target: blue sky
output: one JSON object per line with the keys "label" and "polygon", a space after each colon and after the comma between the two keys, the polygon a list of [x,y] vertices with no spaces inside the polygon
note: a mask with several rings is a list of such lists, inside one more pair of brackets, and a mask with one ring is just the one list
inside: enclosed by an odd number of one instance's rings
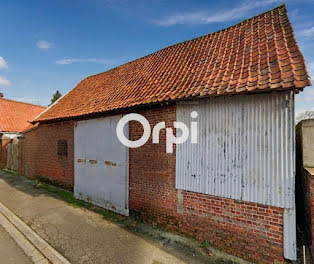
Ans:
{"label": "blue sky", "polygon": [[[297,40],[305,57],[310,74],[314,80],[314,0],[297,0],[279,1],[275,0],[253,1],[187,1],[141,0],[137,1],[125,0],[67,0],[41,1],[37,0],[19,1],[2,0],[1,4],[0,79],[0,92],[4,93],[5,97],[45,105],[49,104],[52,95],[57,89],[63,94],[69,91],[86,76],[98,73],[148,54],[167,46],[173,44],[219,30],[282,4],[286,3],[288,10],[288,14],[295,30]],[[296,109],[297,113],[307,110],[314,109],[314,86],[297,95]]]}

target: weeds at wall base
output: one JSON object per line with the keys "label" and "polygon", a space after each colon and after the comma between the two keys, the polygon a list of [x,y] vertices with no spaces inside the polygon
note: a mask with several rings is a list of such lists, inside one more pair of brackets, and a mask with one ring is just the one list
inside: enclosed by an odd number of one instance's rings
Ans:
{"label": "weeds at wall base", "polygon": [[67,190],[71,192],[73,192],[73,187],[69,184],[61,182],[57,180],[46,177],[40,175],[36,175],[35,178],[35,180],[40,181],[38,182],[44,183],[49,185],[58,187],[62,189]]}
{"label": "weeds at wall base", "polygon": [[7,169],[3,169],[1,170],[9,174],[13,175],[18,176],[18,173],[14,172],[16,171],[12,171]]}
{"label": "weeds at wall base", "polygon": [[[150,223],[152,228],[158,231],[170,232],[174,232],[179,233],[174,230],[173,226],[170,227],[165,224],[161,224],[156,217],[154,217],[149,214],[142,214],[144,213],[132,210],[130,212],[130,216],[126,217],[106,209],[97,206],[74,197],[72,192],[59,187],[55,185],[55,182],[43,177],[37,177],[36,180],[37,182],[36,187],[47,191],[55,194],[66,201],[70,205],[79,208],[84,208],[92,211],[98,214],[102,215],[103,218],[112,222],[120,223],[127,227],[134,229],[133,223],[139,222],[140,223]],[[169,218],[169,215],[164,217]],[[48,182],[53,183],[53,184],[49,184]]]}
{"label": "weeds at wall base", "polygon": [[101,215],[103,218],[112,222],[117,222],[121,224],[127,224],[124,226],[135,227],[130,224],[135,222],[144,223],[146,222],[152,224],[153,229],[160,231],[170,231],[166,226],[159,223],[153,217],[149,217],[145,216],[145,217],[137,212],[131,210],[131,216],[127,217],[121,215],[116,213],[109,210],[104,209],[97,206],[74,197],[72,192],[68,191],[56,186],[40,181],[37,177],[37,182],[36,187],[47,191],[55,194],[66,201],[70,205],[79,208],[84,208],[92,211],[96,213]]}
{"label": "weeds at wall base", "polygon": [[46,183],[40,182],[38,182],[36,186],[36,187],[47,191],[51,193],[53,193],[57,195],[61,198],[65,200],[69,205],[80,208],[84,208],[92,211],[101,215],[104,219],[112,221],[116,221],[122,218],[117,214],[106,209],[102,209],[92,204],[79,199],[77,199],[73,196],[72,192],[65,190],[55,186],[50,185]]}

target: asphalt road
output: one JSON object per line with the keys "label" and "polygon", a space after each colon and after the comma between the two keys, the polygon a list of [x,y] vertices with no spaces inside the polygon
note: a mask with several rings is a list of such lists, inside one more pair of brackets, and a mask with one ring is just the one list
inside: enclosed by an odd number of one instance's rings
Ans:
{"label": "asphalt road", "polygon": [[31,264],[32,262],[25,254],[22,250],[15,242],[5,230],[0,226],[0,263],[3,264]]}

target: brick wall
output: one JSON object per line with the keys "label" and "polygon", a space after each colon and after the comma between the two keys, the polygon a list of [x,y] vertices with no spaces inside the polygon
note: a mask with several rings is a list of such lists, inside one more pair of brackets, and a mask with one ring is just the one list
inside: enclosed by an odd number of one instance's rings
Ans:
{"label": "brick wall", "polygon": [[207,195],[194,193],[184,191],[183,230],[200,241],[206,240],[211,244],[228,252],[249,260],[268,263],[272,263],[276,259],[282,262],[283,258],[283,209],[274,207],[239,201]]}
{"label": "brick wall", "polygon": [[[185,191],[179,191],[175,189],[175,153],[166,155],[165,136],[166,131],[162,130],[159,144],[152,144],[151,138],[144,146],[136,149],[130,149],[130,191],[129,204],[131,212],[139,216],[146,221],[162,225],[170,229],[196,238],[200,241],[206,240],[216,247],[249,260],[267,263],[272,263],[275,259],[283,261],[283,209],[273,207],[238,201]],[[171,127],[176,118],[176,109],[174,105],[168,107],[151,109],[138,112],[147,118],[152,127],[159,122],[166,121],[166,127]],[[130,138],[136,141],[142,134],[142,126],[137,122],[130,122]]]}
{"label": "brick wall", "polygon": [[[74,137],[73,122],[62,122],[64,123],[45,124],[39,125],[37,128],[25,133],[23,149],[24,155],[23,153],[22,170],[24,175],[33,178],[39,177],[48,179],[67,188],[73,187],[74,181],[74,165],[73,161],[74,157]],[[68,148],[68,156],[57,156],[57,144],[58,140],[67,140]]]}
{"label": "brick wall", "polygon": [[1,167],[2,169],[6,169],[7,167],[7,147],[6,149],[7,145],[13,140],[6,138],[8,139],[2,139],[1,154]]}
{"label": "brick wall", "polygon": [[[176,202],[177,192],[174,187],[175,165],[175,154],[166,154],[166,146],[165,142],[166,134],[164,128],[160,134],[160,144],[152,144],[152,138],[142,147],[129,150],[129,170],[130,179],[129,202],[130,209],[141,211],[144,215],[155,216],[163,220],[165,224],[169,221],[177,221],[178,215],[176,212]],[[166,121],[166,127],[171,127],[176,117],[176,111],[174,106],[163,108],[156,108],[149,110],[138,112],[148,119],[152,128],[157,122]],[[138,122],[132,121],[129,126],[129,134],[131,140],[137,140],[143,133],[143,128]]]}

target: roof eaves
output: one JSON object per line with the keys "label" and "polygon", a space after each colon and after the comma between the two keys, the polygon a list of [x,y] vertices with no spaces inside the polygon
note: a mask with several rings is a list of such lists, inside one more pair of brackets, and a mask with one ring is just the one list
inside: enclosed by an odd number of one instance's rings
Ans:
{"label": "roof eaves", "polygon": [[136,104],[132,106],[125,108],[124,107],[112,109],[111,110],[95,112],[86,114],[78,115],[67,116],[41,120],[37,119],[35,123],[44,123],[59,122],[84,119],[93,117],[96,118],[100,116],[106,115],[111,115],[117,113],[122,113],[150,107],[157,106],[165,106],[178,103],[180,102],[196,100],[201,99],[212,99],[223,96],[228,97],[239,95],[251,95],[253,96],[259,94],[272,93],[292,91],[295,93],[297,93],[304,88],[291,87],[290,89],[284,88],[274,90],[270,88],[269,89],[257,90],[248,92],[248,91],[229,93],[224,94],[220,95],[216,94],[208,95],[201,96],[201,95],[186,97],[178,99],[163,101],[151,103],[141,104]]}
{"label": "roof eaves", "polygon": [[37,119],[42,115],[49,110],[60,101],[62,100],[60,99],[62,99],[75,88],[74,86],[74,88],[62,96],[58,99],[52,104],[49,106],[42,112],[30,121],[28,121],[29,123],[34,124],[38,122]]}

